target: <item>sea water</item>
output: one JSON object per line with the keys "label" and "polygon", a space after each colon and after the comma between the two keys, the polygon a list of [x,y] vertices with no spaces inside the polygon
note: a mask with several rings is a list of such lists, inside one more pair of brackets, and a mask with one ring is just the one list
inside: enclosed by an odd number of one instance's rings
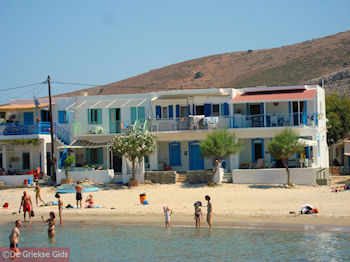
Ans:
{"label": "sea water", "polygon": [[[196,229],[189,227],[175,227],[167,229],[162,227],[150,226],[145,227],[137,226],[126,226],[106,224],[67,224],[62,226],[56,225],[56,232],[55,243],[47,237],[47,225],[41,224],[30,225],[26,223],[21,229],[20,247],[70,247],[71,261],[350,261],[350,233],[305,231],[247,229],[223,228],[215,228],[211,231],[207,228]],[[0,246],[8,247],[8,237],[13,224],[0,225]]]}

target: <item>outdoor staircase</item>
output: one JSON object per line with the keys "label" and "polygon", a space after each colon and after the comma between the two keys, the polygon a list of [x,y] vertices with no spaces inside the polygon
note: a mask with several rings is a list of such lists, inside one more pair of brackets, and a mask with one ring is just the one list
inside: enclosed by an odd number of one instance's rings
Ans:
{"label": "outdoor staircase", "polygon": [[179,183],[185,183],[187,179],[187,175],[183,174],[179,174],[177,181]]}
{"label": "outdoor staircase", "polygon": [[224,183],[232,183],[233,182],[232,179],[232,174],[230,173],[224,173],[224,175],[222,181]]}

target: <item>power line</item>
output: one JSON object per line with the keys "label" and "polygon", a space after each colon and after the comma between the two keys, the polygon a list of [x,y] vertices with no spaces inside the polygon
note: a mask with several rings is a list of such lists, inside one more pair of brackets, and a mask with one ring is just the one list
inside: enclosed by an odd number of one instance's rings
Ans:
{"label": "power line", "polygon": [[73,83],[65,82],[51,81],[51,83],[66,85],[74,85],[85,86],[89,86],[93,87],[98,86],[102,86],[99,84],[94,84],[78,83]]}
{"label": "power line", "polygon": [[40,82],[26,85],[20,86],[9,88],[4,89],[0,89],[0,93],[1,92],[17,89],[24,88],[37,85],[46,83],[46,81],[42,81],[44,82]]}

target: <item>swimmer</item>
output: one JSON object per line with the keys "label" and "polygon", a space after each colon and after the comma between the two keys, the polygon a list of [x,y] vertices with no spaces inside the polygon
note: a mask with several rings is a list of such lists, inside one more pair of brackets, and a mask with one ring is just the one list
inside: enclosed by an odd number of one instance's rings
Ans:
{"label": "swimmer", "polygon": [[79,207],[79,201],[80,203],[80,208],[82,208],[82,192],[84,189],[80,184],[80,183],[78,180],[76,187],[75,185],[76,195],[76,204],[78,209]]}
{"label": "swimmer", "polygon": [[206,195],[205,198],[205,199],[207,202],[207,222],[210,228],[212,227],[212,203],[210,201],[210,196]]}
{"label": "swimmer", "polygon": [[25,190],[21,199],[21,203],[19,209],[19,213],[22,206],[23,206],[24,217],[24,221],[26,221],[26,212],[28,212],[29,220],[31,224],[31,219],[32,201],[30,196]]}
{"label": "swimmer", "polygon": [[63,200],[62,200],[60,195],[57,192],[55,196],[57,199],[58,197],[58,207],[59,211],[60,225],[64,224],[63,223],[62,215],[63,209],[64,208],[63,205]]}
{"label": "swimmer", "polygon": [[200,228],[200,221],[202,217],[203,219],[203,215],[201,209],[197,203],[195,205],[195,212],[194,217],[196,228]]}
{"label": "swimmer", "polygon": [[46,203],[42,200],[40,189],[40,187],[37,183],[35,190],[34,190],[36,193],[36,204],[38,207],[38,200],[39,198],[41,202],[46,206],[48,204]]}
{"label": "swimmer", "polygon": [[19,240],[20,232],[19,228],[23,225],[22,224],[20,220],[16,220],[15,222],[15,226],[12,230],[9,236],[10,246],[11,251],[15,252],[16,254],[19,253],[18,244]]}
{"label": "swimmer", "polygon": [[165,227],[169,228],[170,226],[170,216],[172,215],[173,211],[166,206],[163,207],[163,208],[165,220]]}
{"label": "swimmer", "polygon": [[49,214],[50,216],[51,217],[46,220],[44,220],[43,216],[41,216],[43,224],[44,223],[48,223],[48,235],[50,238],[54,238],[55,234],[55,216],[54,212],[50,212]]}

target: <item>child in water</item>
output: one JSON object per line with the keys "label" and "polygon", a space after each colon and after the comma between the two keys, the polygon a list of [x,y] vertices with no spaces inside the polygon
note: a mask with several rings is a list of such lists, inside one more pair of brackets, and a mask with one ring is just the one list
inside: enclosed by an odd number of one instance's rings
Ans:
{"label": "child in water", "polygon": [[195,205],[195,211],[194,218],[196,226],[196,228],[200,228],[200,223],[201,217],[203,218],[202,212],[200,206],[199,208],[199,203],[196,202]]}
{"label": "child in water", "polygon": [[172,210],[170,209],[166,206],[163,207],[163,208],[165,220],[165,225],[168,229],[170,226],[170,217],[172,214]]}

